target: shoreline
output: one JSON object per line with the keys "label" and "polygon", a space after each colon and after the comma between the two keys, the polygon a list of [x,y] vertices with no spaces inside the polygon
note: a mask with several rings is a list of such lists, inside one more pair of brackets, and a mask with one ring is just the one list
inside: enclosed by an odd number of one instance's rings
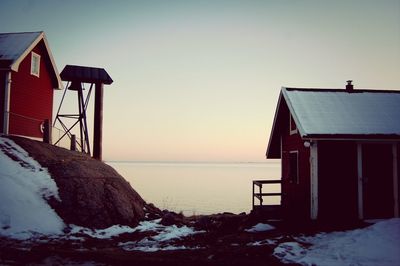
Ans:
{"label": "shoreline", "polygon": [[247,161],[249,162],[243,161],[181,161],[155,160],[147,160],[149,161],[143,160],[104,160],[105,163],[123,163],[130,164],[128,163],[137,164],[157,164],[164,165],[162,164],[168,165],[172,164],[181,165],[271,165],[280,164],[280,160],[256,161]]}

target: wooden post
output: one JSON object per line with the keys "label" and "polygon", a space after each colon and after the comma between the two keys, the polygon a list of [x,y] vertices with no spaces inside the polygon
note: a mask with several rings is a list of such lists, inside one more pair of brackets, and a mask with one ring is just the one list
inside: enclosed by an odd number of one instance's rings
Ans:
{"label": "wooden post", "polygon": [[255,191],[254,186],[254,180],[252,183],[252,210],[254,210],[255,203],[254,196]]}
{"label": "wooden post", "polygon": [[46,119],[43,124],[44,128],[43,129],[43,142],[46,143],[51,144],[51,127],[50,120],[48,119]]}
{"label": "wooden post", "polygon": [[311,201],[311,205],[310,216],[311,220],[317,220],[318,218],[318,202],[319,204],[318,195],[318,145],[317,147],[318,143],[319,142],[315,141],[310,142],[312,143],[310,147],[310,181]]}
{"label": "wooden post", "polygon": [[93,145],[93,158],[100,160],[102,160],[102,133],[103,111],[103,83],[96,83],[95,86],[95,93],[94,114],[94,133],[93,138],[94,136]]}
{"label": "wooden post", "polygon": [[357,170],[358,190],[358,218],[361,220],[365,219],[364,218],[364,212],[363,193],[363,181],[362,156],[362,143],[357,143]]}
{"label": "wooden post", "polygon": [[70,148],[71,151],[76,151],[76,135],[72,134],[74,135],[71,135],[71,139]]}
{"label": "wooden post", "polygon": [[4,96],[4,100],[3,104],[4,104],[3,114],[3,118],[2,133],[5,134],[9,134],[9,129],[10,109],[10,103],[11,85],[11,81],[12,83],[11,76],[11,71],[8,71],[5,76],[5,83]]}
{"label": "wooden post", "polygon": [[397,151],[398,151],[396,142],[393,145],[392,143],[393,165],[393,185],[394,205],[394,217],[399,217],[399,191],[398,189],[399,187],[398,182],[399,184],[398,175],[398,167],[399,167],[397,163],[398,163],[398,155]]}

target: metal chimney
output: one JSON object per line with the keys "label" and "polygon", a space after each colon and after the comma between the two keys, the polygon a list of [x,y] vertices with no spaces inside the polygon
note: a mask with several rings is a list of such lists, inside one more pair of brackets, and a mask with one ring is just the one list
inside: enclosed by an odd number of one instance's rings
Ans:
{"label": "metal chimney", "polygon": [[352,85],[352,80],[347,80],[346,91],[350,93],[351,92],[353,92],[354,88],[353,83]]}

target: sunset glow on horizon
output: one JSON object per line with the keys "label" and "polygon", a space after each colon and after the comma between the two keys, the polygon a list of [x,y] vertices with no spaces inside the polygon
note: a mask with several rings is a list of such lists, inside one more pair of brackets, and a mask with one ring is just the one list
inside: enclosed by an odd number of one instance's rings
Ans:
{"label": "sunset glow on horizon", "polygon": [[[347,79],[353,79],[355,88],[400,89],[400,1],[343,1],[115,1],[17,1],[5,0],[0,3],[0,32],[44,31],[59,71],[69,64],[106,68],[115,83],[104,87],[103,160],[172,161],[215,161],[256,162],[265,161],[265,152],[281,87],[344,88]],[[56,90],[54,108],[58,107],[63,92]]]}

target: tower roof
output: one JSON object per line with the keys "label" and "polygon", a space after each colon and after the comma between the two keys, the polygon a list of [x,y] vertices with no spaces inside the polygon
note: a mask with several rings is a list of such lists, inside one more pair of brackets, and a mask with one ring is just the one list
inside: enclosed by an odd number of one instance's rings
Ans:
{"label": "tower roof", "polygon": [[60,74],[62,81],[72,81],[88,83],[101,83],[109,85],[113,82],[112,78],[109,75],[103,68],[90,67],[82,66],[70,65],[66,65]]}

